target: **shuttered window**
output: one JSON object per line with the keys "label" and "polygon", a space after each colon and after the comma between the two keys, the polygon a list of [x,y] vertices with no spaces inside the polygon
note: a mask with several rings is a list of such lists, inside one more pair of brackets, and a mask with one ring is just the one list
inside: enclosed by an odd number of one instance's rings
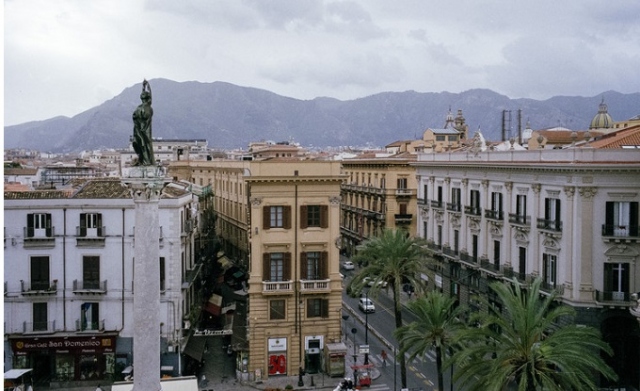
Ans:
{"label": "shuttered window", "polygon": [[291,253],[284,253],[280,252],[278,253],[263,253],[263,281],[270,281],[274,282],[279,281],[291,281]]}
{"label": "shuttered window", "polygon": [[307,318],[317,318],[315,317],[328,318],[328,311],[329,301],[326,299],[317,298],[307,299]]}
{"label": "shuttered window", "polygon": [[300,254],[301,264],[301,279],[306,280],[323,280],[328,279],[328,252],[304,252]]}
{"label": "shuttered window", "polygon": [[278,228],[291,229],[291,206],[264,206],[263,209],[263,229]]}
{"label": "shuttered window", "polygon": [[302,205],[300,208],[300,228],[303,229],[310,227],[328,228],[328,207],[325,205]]}

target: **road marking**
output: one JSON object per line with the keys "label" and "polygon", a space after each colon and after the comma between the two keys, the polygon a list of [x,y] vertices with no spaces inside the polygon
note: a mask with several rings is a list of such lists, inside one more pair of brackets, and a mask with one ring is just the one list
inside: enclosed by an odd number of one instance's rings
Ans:
{"label": "road marking", "polygon": [[435,353],[432,351],[427,351],[429,352],[425,353],[426,358],[428,358],[431,362],[435,362],[436,360]]}
{"label": "road marking", "polygon": [[373,384],[369,387],[366,387],[370,390],[380,390],[382,391],[387,390],[391,390],[387,384],[381,383],[383,384]]}

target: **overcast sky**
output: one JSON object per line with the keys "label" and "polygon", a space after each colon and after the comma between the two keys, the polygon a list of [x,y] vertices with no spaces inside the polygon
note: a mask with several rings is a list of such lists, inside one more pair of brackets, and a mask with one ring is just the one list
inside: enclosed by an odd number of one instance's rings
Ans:
{"label": "overcast sky", "polygon": [[509,1],[505,0],[218,0],[4,0],[4,52],[5,126],[61,115],[72,116],[112,98],[143,79],[165,78],[177,81],[225,82],[268,90],[282,95],[302,99],[326,96],[347,100],[386,91],[459,92],[475,88],[488,88],[512,98],[544,99],[557,95],[593,96],[608,90],[640,93],[640,1],[564,0]]}

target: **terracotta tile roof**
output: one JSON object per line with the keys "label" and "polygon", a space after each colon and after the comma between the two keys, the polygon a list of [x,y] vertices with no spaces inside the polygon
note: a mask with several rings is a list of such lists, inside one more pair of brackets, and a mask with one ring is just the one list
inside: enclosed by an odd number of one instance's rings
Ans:
{"label": "terracotta tile roof", "polygon": [[[79,179],[73,181],[73,188],[64,190],[49,190],[17,191],[12,189],[8,191],[5,188],[4,199],[60,199],[64,198],[83,199],[130,199],[131,195],[129,189],[123,185],[119,178],[103,178],[99,179]],[[177,187],[171,186],[164,186],[162,196],[164,198],[177,198],[191,193],[183,188],[185,187],[181,185]]]}
{"label": "terracotta tile roof", "polygon": [[4,168],[4,175],[36,175],[38,170],[37,168]]}
{"label": "terracotta tile roof", "polygon": [[70,198],[72,191],[68,190],[37,190],[33,191],[4,191],[4,200],[11,199],[55,199]]}
{"label": "terracotta tile roof", "polygon": [[121,180],[114,180],[106,179],[104,180],[89,180],[80,186],[72,197],[76,199],[116,199],[131,198],[130,190],[119,181]]}
{"label": "terracotta tile roof", "polygon": [[589,143],[589,146],[593,148],[609,148],[607,149],[621,148],[624,146],[640,146],[640,125],[636,125],[631,127],[625,128],[615,132],[610,133],[598,138],[598,139]]}
{"label": "terracotta tile roof", "polygon": [[29,191],[32,189],[27,185],[26,185],[19,183],[5,183],[4,186],[4,191],[6,192],[19,191]]}
{"label": "terracotta tile roof", "polygon": [[[574,132],[578,135],[574,141],[571,136],[574,131],[557,130],[540,130],[533,133],[535,133],[532,137],[537,137],[538,134],[540,134],[547,139],[547,144],[570,144],[575,141],[582,141],[584,138],[584,134],[588,131],[576,131]],[[590,131],[591,137],[593,137],[602,133]]]}

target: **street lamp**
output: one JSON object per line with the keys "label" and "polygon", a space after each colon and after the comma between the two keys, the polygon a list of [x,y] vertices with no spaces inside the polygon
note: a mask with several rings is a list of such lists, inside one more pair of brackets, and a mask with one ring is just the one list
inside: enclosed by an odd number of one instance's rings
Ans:
{"label": "street lamp", "polygon": [[349,319],[349,315],[343,313],[342,318],[345,322],[344,326],[345,330],[344,334],[345,338],[345,342],[346,342],[347,336],[347,320]]}
{"label": "street lamp", "polygon": [[[365,345],[368,345],[368,312],[370,311],[365,311]],[[364,354],[364,363],[365,365],[369,364],[369,354],[367,350]],[[365,291],[365,297],[368,305],[368,291],[369,290]]]}

